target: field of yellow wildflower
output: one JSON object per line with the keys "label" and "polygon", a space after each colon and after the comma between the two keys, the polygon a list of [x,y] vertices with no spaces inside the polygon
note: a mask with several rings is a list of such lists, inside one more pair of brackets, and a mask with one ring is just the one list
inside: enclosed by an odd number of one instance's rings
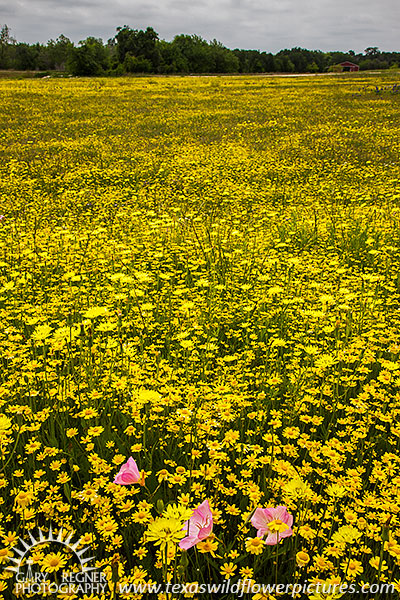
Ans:
{"label": "field of yellow wildflower", "polygon": [[[0,312],[1,316],[0,453],[0,598],[158,599],[215,597],[201,585],[219,584],[218,598],[244,597],[259,600],[296,597],[314,600],[361,597],[396,598],[400,589],[400,177],[399,73],[289,78],[239,77],[0,80]],[[57,589],[61,574],[81,572],[80,550],[86,547],[91,566],[104,575],[102,588]],[[21,573],[30,574],[24,581],[51,582],[53,589],[17,588]],[[139,592],[132,585],[164,585]],[[282,588],[263,591],[261,584],[276,584]],[[299,586],[283,593],[283,585]],[[394,585],[387,594],[380,586]]]}

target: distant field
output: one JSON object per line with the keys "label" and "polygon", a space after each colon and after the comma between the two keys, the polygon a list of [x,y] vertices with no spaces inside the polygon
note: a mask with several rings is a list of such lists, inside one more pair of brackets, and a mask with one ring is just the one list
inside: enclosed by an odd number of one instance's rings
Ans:
{"label": "distant field", "polygon": [[[388,597],[398,597],[400,588],[400,359],[400,75],[396,72],[315,77],[234,77],[0,80],[0,261],[1,361],[0,410],[1,564],[6,567],[30,531],[37,539],[37,528],[70,531],[107,576],[107,591],[87,598],[150,598],[158,595],[121,593],[122,585],[151,582],[200,583],[251,580],[258,584],[320,582],[361,586],[395,582]],[[33,571],[45,571],[53,582],[65,569],[78,570],[76,556],[54,543],[30,549]],[[186,552],[178,547],[194,508],[207,500],[212,509],[213,529]],[[269,519],[266,534],[285,535],[278,545],[256,536],[254,509],[284,506],[294,520]],[[126,486],[112,481],[130,456],[136,461],[142,479]],[[0,598],[9,599],[16,581],[12,572],[0,572]],[[280,597],[254,591],[243,596],[255,600]],[[301,597],[312,599],[334,598],[309,589]],[[386,598],[376,586],[369,597]],[[168,592],[158,598],[185,597]]]}
{"label": "distant field", "polygon": [[36,76],[37,76],[38,72],[32,71],[27,71],[5,70],[0,70],[0,79],[11,79],[32,78]]}
{"label": "distant field", "polygon": [[[227,75],[219,74],[197,75],[199,74],[183,75],[155,75],[151,76],[142,74],[134,74],[125,76],[131,78],[153,77],[160,78],[191,77],[213,77],[222,78],[233,77],[237,78],[260,77],[308,77],[313,76],[317,77],[324,76],[332,77],[332,75],[337,75],[341,77],[350,77],[354,79],[380,76],[390,79],[398,77],[399,70],[390,69],[381,71],[368,71],[349,73],[318,73],[314,74],[282,73],[237,74],[233,74]],[[40,78],[49,75],[53,78],[63,77],[71,77],[64,71],[49,71],[47,70],[39,71],[0,70],[0,79],[13,79]]]}

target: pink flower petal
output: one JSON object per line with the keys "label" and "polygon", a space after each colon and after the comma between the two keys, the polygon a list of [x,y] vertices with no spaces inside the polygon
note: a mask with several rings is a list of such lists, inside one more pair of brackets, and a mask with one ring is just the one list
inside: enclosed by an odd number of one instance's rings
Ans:
{"label": "pink flower petal", "polygon": [[271,533],[273,532],[269,533],[265,540],[265,543],[268,545],[276,545],[278,542],[278,538],[276,533]]}
{"label": "pink flower petal", "polygon": [[139,482],[141,478],[141,474],[135,461],[131,456],[127,462],[121,465],[119,473],[115,476],[114,483],[121,485],[128,485]]}
{"label": "pink flower petal", "polygon": [[189,549],[198,543],[198,541],[197,537],[192,537],[188,536],[183,539],[179,542],[179,547],[184,550],[188,550]]}
{"label": "pink flower petal", "polygon": [[251,522],[254,527],[258,529],[265,529],[267,525],[267,523],[271,521],[273,519],[267,519],[265,515],[265,510],[267,509],[257,508],[254,513],[251,519]]}
{"label": "pink flower petal", "polygon": [[189,521],[184,524],[183,529],[187,535],[179,544],[182,549],[186,549],[190,548],[209,536],[211,534],[213,527],[213,519],[208,500],[206,500],[193,511],[193,514]]}

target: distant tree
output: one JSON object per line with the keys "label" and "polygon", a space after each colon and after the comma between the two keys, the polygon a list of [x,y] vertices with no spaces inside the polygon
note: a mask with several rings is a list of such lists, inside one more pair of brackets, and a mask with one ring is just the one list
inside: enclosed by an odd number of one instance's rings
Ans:
{"label": "distant tree", "polygon": [[[67,62],[74,46],[72,42],[68,38],[61,34],[56,40],[50,39],[46,45],[36,44],[30,46],[31,53],[35,47],[36,54],[35,61],[35,68],[42,70],[64,70]],[[19,48],[15,54],[14,61],[23,62],[27,62],[27,58],[21,57],[26,51]],[[32,65],[27,68],[32,68]]]}
{"label": "distant tree", "polygon": [[121,64],[124,62],[126,54],[129,52],[134,53],[135,47],[135,38],[137,31],[132,29],[129,26],[125,25],[122,27],[117,27],[117,34],[114,38],[116,42],[118,59]]}
{"label": "distant tree", "polygon": [[55,65],[51,51],[51,47],[50,49],[49,46],[39,45],[39,49],[38,54],[36,58],[36,67],[40,70],[55,70]]}
{"label": "distant tree", "polygon": [[0,69],[6,69],[9,65],[9,46],[16,43],[15,39],[10,35],[10,28],[6,24],[1,27],[0,32]]}
{"label": "distant tree", "polygon": [[295,72],[295,66],[289,56],[289,51],[283,50],[278,53],[275,57],[276,64],[278,69],[279,70],[277,71],[290,73]]}
{"label": "distant tree", "polygon": [[171,43],[160,39],[157,32],[151,27],[141,30],[133,29],[127,25],[118,28],[115,36],[109,39],[106,45],[99,39],[90,36],[76,47],[68,38],[61,34],[56,40],[50,39],[46,45],[18,43],[11,37],[9,27],[4,25],[0,27],[0,68],[14,68],[22,70],[62,70],[66,68],[73,74],[82,75],[100,75],[105,74],[122,75],[127,72],[136,73],[223,73],[238,72],[242,73],[281,72],[316,73],[336,69],[337,64],[346,61],[356,62],[362,70],[396,68],[400,63],[400,52],[381,52],[378,47],[367,47],[363,53],[355,54],[354,50],[324,52],[297,47],[281,50],[275,55],[257,50],[236,49],[231,51],[216,40],[209,42],[197,35],[176,35]]}
{"label": "distant tree", "polygon": [[159,72],[162,73],[189,73],[189,67],[187,59],[182,53],[179,47],[163,40],[158,41],[158,48],[160,57]]}
{"label": "distant tree", "polygon": [[319,69],[319,68],[315,61],[314,61],[311,63],[307,64],[306,69],[307,72],[314,73],[318,73]]}
{"label": "distant tree", "polygon": [[125,56],[124,62],[123,64],[125,72],[130,73],[152,73],[153,67],[151,61],[143,57],[136,57],[132,55],[129,51]]}
{"label": "distant tree", "polygon": [[235,49],[233,52],[239,61],[239,72],[244,73],[250,73],[273,72],[276,70],[276,66],[274,57],[271,53],[261,52],[258,50],[253,50]]}
{"label": "distant tree", "polygon": [[39,55],[40,51],[40,45],[38,44],[31,45],[24,43],[19,43],[15,45],[14,61],[14,65],[13,65],[16,70],[35,70],[37,67],[37,59]]}
{"label": "distant tree", "polygon": [[154,71],[156,71],[159,65],[160,57],[158,47],[158,33],[151,27],[147,27],[145,31],[139,30],[137,36],[137,58],[142,57],[151,62]]}
{"label": "distant tree", "polygon": [[370,58],[377,58],[380,54],[379,48],[377,47],[367,47],[364,52],[367,57]]}
{"label": "distant tree", "polygon": [[114,35],[114,37],[109,39],[108,40],[106,46],[106,47],[109,57],[111,68],[115,71],[115,73],[119,66],[120,68],[121,73],[123,73],[122,64],[121,66],[119,62],[118,55],[117,42]]}
{"label": "distant tree", "polygon": [[384,60],[380,60],[376,58],[363,58],[359,63],[360,70],[370,70],[385,69],[389,68],[389,64],[388,62]]}
{"label": "distant tree", "polygon": [[186,60],[190,72],[201,73],[213,72],[214,64],[211,50],[207,42],[199,36],[195,35],[191,35],[179,34],[173,39],[172,44]]}
{"label": "distant tree", "polygon": [[328,67],[334,65],[336,65],[342,62],[348,61],[357,63],[358,60],[356,56],[352,55],[347,52],[333,51],[328,53],[327,54],[327,65]]}
{"label": "distant tree", "polygon": [[274,57],[272,53],[261,52],[261,56],[263,69],[263,72],[273,72],[276,70],[276,66]]}
{"label": "distant tree", "polygon": [[308,52],[298,47],[290,49],[291,50],[286,49],[278,53],[277,56],[278,58],[282,57],[282,63],[284,71],[290,72],[294,71],[302,73],[306,72],[307,68]]}
{"label": "distant tree", "polygon": [[50,39],[47,46],[51,57],[52,64],[52,68],[59,70],[64,70],[74,47],[74,45],[69,38],[61,34],[55,41]]}
{"label": "distant tree", "polygon": [[126,25],[123,27],[118,27],[115,38],[119,63],[123,64],[128,53],[133,57],[145,59],[151,63],[151,70],[157,71],[160,61],[160,55],[158,45],[158,34],[153,28],[149,27],[145,30],[135,30]]}
{"label": "distant tree", "polygon": [[221,43],[214,39],[209,46],[210,48],[210,63],[212,63],[213,68],[213,72],[220,73],[231,73],[238,72],[240,64],[238,59],[233,52],[222,45]]}
{"label": "distant tree", "polygon": [[295,47],[290,49],[286,49],[278,52],[275,58],[281,65],[281,70],[288,72],[291,72],[292,64],[294,72],[302,73],[311,72],[321,72],[325,70],[329,63],[326,54],[318,50],[310,50],[298,47]]}
{"label": "distant tree", "polygon": [[108,53],[101,40],[93,37],[89,37],[85,40],[79,42],[79,46],[73,48],[69,56],[67,68],[74,75],[101,75],[105,73],[110,66]]}

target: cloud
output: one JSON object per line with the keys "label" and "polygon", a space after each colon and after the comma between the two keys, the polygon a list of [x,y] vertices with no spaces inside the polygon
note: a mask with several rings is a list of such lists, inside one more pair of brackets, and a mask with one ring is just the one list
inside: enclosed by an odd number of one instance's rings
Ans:
{"label": "cloud", "polygon": [[0,0],[0,13],[18,41],[44,42],[63,33],[76,42],[90,35],[107,39],[115,35],[116,27],[126,24],[139,29],[151,26],[159,33],[160,37],[169,40],[179,33],[197,34],[209,40],[216,38],[228,47],[255,48],[275,53],[283,48],[297,46],[327,51],[332,49],[361,51],[368,46],[377,46],[384,50],[399,50],[396,24],[400,16],[400,5],[397,0],[382,0],[378,3],[370,0],[265,0],[168,0],[162,2],[135,0],[66,0],[17,0],[12,3]]}

